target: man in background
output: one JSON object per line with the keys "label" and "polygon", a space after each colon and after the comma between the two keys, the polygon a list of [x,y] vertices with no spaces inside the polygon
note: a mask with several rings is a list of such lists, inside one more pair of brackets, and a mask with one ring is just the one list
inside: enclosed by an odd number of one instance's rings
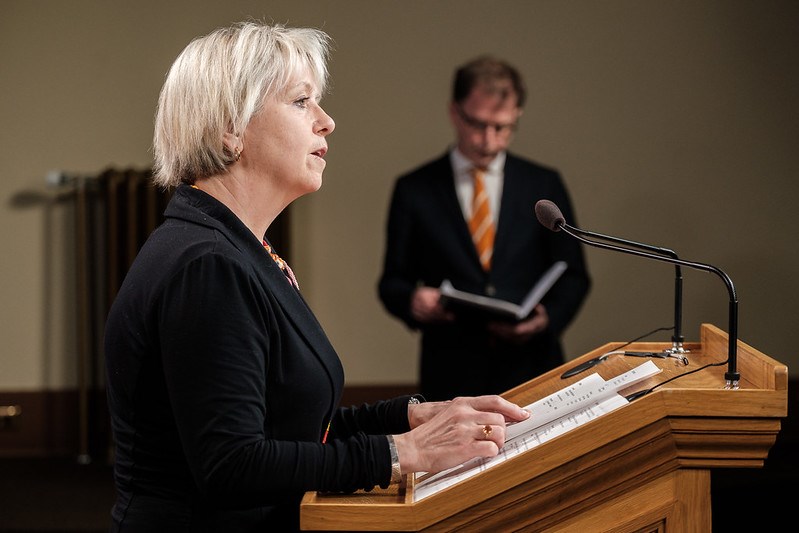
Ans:
{"label": "man in background", "polygon": [[[526,89],[518,71],[506,62],[485,56],[465,64],[455,72],[449,115],[456,134],[455,144],[439,157],[398,178],[392,195],[388,219],[383,272],[379,284],[379,296],[387,310],[411,328],[421,330],[420,391],[428,400],[447,400],[459,395],[499,394],[565,362],[559,338],[577,313],[591,287],[580,243],[561,233],[554,233],[535,221],[534,206],[539,199],[550,199],[560,208],[568,224],[576,224],[567,189],[557,171],[507,152],[525,103]],[[513,323],[448,310],[441,301],[439,287],[443,280],[449,280],[456,289],[519,303],[551,265],[562,259],[569,267],[528,317]]]}

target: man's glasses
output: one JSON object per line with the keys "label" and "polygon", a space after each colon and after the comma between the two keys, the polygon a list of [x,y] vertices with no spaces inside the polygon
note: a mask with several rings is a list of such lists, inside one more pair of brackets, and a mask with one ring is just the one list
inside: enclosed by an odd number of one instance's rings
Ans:
{"label": "man's glasses", "polygon": [[486,132],[490,129],[494,130],[495,134],[500,135],[505,135],[509,134],[516,129],[517,125],[516,121],[506,124],[485,122],[477,119],[469,115],[462,109],[460,105],[455,105],[456,109],[459,116],[469,127],[482,133]]}

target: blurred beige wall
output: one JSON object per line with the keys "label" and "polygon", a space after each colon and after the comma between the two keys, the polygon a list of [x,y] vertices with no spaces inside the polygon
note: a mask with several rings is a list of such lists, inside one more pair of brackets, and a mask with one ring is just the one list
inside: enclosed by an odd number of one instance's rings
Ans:
{"label": "blurred beige wall", "polygon": [[[444,151],[452,136],[445,112],[453,67],[476,55],[490,52],[516,63],[529,83],[530,99],[512,150],[562,170],[583,228],[671,248],[687,259],[719,266],[733,278],[740,303],[739,338],[788,365],[793,377],[799,372],[799,357],[793,345],[799,265],[796,243],[799,159],[799,3],[792,0],[675,0],[569,0],[346,2],[314,1],[22,1],[0,0],[0,266],[0,392],[74,388],[77,374],[72,208],[45,189],[45,175],[52,169],[93,174],[111,166],[149,167],[153,112],[165,71],[190,38],[247,17],[324,28],[337,42],[332,64],[333,89],[323,104],[336,121],[323,188],[292,206],[293,264],[305,294],[343,359],[349,385],[414,383],[417,369],[417,337],[384,311],[375,295],[383,252],[386,210],[396,175]],[[570,358],[609,341],[623,341],[673,322],[673,270],[672,266],[591,248],[586,252],[594,284],[590,297],[564,339]],[[685,271],[684,331],[687,340],[698,340],[699,325],[706,321],[727,330],[728,294],[719,277],[703,272]]]}

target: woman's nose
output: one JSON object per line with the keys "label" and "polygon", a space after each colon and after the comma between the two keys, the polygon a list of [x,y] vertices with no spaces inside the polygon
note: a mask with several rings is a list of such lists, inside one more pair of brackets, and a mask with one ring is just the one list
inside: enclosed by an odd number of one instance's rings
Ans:
{"label": "woman's nose", "polygon": [[333,132],[335,128],[335,122],[320,106],[319,110],[320,116],[315,122],[315,133],[325,136]]}

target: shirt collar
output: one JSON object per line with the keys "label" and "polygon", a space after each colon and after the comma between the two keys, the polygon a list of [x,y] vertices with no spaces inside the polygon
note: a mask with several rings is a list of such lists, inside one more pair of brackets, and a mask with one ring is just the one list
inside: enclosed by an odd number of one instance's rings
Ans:
{"label": "shirt collar", "polygon": [[[474,164],[470,161],[461,153],[457,147],[453,147],[450,152],[450,159],[455,175],[468,175],[474,166]],[[502,151],[490,162],[487,168],[487,173],[491,175],[501,175],[506,159],[506,152]]]}

